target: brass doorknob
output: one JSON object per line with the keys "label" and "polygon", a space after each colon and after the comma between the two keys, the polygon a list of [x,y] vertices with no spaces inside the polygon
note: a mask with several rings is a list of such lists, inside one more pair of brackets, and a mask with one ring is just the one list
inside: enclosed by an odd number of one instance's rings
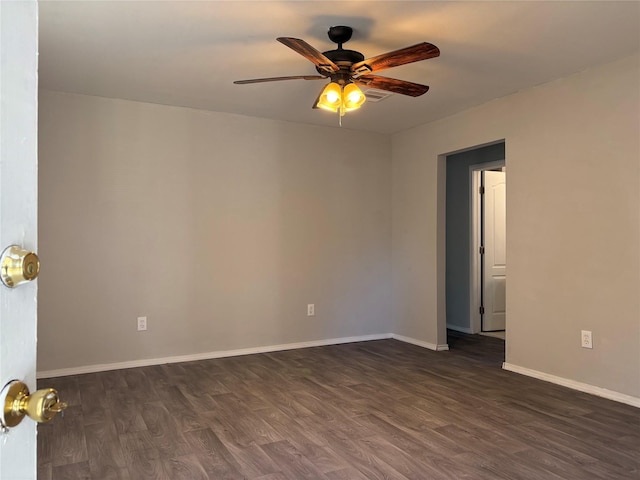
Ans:
{"label": "brass doorknob", "polygon": [[19,424],[26,415],[39,423],[44,423],[50,421],[56,414],[61,412],[67,408],[67,404],[60,401],[57,391],[52,388],[48,388],[42,389],[30,394],[27,385],[20,381],[14,380],[6,385],[0,396],[4,403],[2,413],[1,424],[7,427],[13,427]]}
{"label": "brass doorknob", "polygon": [[0,278],[5,285],[11,288],[14,288],[23,283],[34,280],[38,275],[40,266],[38,257],[35,253],[25,250],[18,246],[12,245],[4,250],[0,257]]}

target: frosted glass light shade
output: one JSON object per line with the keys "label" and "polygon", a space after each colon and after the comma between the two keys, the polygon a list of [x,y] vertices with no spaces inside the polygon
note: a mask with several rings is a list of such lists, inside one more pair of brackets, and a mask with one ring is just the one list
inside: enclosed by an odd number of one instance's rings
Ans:
{"label": "frosted glass light shade", "polygon": [[341,86],[334,82],[331,82],[325,87],[320,96],[316,105],[319,108],[333,112],[337,112],[341,105],[342,99],[342,91]]}
{"label": "frosted glass light shade", "polygon": [[349,111],[354,110],[358,108],[365,102],[366,98],[362,91],[361,91],[357,85],[353,83],[349,83],[344,87],[343,92],[343,102],[345,111]]}

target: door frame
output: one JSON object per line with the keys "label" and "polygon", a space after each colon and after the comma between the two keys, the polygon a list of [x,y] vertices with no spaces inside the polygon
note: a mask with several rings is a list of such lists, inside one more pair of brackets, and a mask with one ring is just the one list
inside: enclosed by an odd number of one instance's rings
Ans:
{"label": "door frame", "polygon": [[469,284],[470,292],[469,313],[471,333],[476,334],[481,332],[481,321],[480,308],[482,299],[481,295],[482,275],[482,271],[479,250],[481,243],[481,210],[482,206],[481,198],[479,194],[481,183],[481,171],[490,170],[500,167],[506,167],[506,159],[496,161],[471,165],[469,167],[469,183],[470,193],[469,197],[470,205],[470,239],[469,243],[470,253],[469,257],[470,261],[469,273],[470,272]]}

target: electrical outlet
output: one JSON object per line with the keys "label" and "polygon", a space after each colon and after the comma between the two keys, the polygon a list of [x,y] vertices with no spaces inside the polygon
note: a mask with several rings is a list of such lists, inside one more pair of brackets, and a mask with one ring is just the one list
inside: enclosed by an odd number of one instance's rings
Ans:
{"label": "electrical outlet", "polygon": [[138,317],[137,320],[137,330],[140,331],[146,331],[147,329],[147,317]]}
{"label": "electrical outlet", "polygon": [[315,305],[313,304],[308,304],[307,307],[307,316],[315,316]]}
{"label": "electrical outlet", "polygon": [[583,330],[581,332],[581,345],[583,348],[587,348],[592,349],[593,347],[592,336],[592,332]]}

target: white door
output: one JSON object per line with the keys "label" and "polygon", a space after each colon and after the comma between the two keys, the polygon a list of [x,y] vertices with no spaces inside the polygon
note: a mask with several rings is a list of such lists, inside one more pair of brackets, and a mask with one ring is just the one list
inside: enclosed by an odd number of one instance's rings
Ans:
{"label": "white door", "polygon": [[483,280],[483,301],[484,313],[482,319],[482,331],[498,331],[506,329],[506,173],[501,171],[483,171],[484,197],[484,231]]}
{"label": "white door", "polygon": [[[37,48],[38,44],[37,5],[35,1],[0,2],[0,251],[13,244],[35,251],[37,240]],[[32,282],[10,289],[0,283],[0,389],[11,380],[18,379],[24,381],[33,393],[36,386],[36,284]],[[0,433],[0,479],[31,480],[36,478],[36,423],[27,418],[7,433]]]}

